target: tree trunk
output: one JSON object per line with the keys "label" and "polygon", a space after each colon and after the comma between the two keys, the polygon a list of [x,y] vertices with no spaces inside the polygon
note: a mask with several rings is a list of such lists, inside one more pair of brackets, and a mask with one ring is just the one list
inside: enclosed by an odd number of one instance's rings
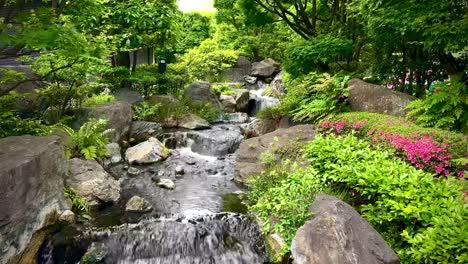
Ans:
{"label": "tree trunk", "polygon": [[133,74],[136,70],[137,62],[137,50],[136,50],[132,52],[132,56],[133,58],[131,71]]}

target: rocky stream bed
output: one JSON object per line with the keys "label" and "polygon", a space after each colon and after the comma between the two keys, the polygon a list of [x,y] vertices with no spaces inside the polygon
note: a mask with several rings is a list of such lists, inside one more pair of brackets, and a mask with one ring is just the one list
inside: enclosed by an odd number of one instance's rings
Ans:
{"label": "rocky stream bed", "polygon": [[[165,132],[161,137],[162,142],[171,149],[171,155],[164,161],[146,165],[131,165],[124,163],[107,166],[106,170],[116,179],[120,180],[121,190],[120,203],[108,206],[94,213],[92,220],[84,224],[79,224],[62,229],[51,236],[40,251],[40,263],[77,263],[85,254],[98,263],[266,263],[267,259],[263,237],[256,223],[249,217],[245,215],[247,208],[242,202],[243,188],[234,182],[235,152],[243,139],[239,124],[219,124],[210,129],[195,131],[174,130]],[[146,209],[136,212],[126,209],[126,203],[135,195],[145,201]]]}

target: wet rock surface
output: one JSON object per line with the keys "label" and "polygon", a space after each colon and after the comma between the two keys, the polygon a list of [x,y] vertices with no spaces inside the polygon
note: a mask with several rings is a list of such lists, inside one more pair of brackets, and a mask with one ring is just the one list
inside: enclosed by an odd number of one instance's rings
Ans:
{"label": "wet rock surface", "polygon": [[104,170],[100,164],[95,161],[83,160],[76,158],[70,160],[70,175],[66,181],[66,185],[71,188],[81,197],[85,198],[88,203],[91,207],[98,207],[105,203],[115,203],[119,201],[121,188],[119,182],[113,178]]}
{"label": "wet rock surface", "polygon": [[406,116],[406,106],[413,101],[417,99],[413,96],[386,88],[386,87],[365,82],[359,79],[351,79],[348,84],[350,88],[349,96],[349,100],[352,111],[363,112],[369,112],[385,114],[397,116]]}
{"label": "wet rock surface", "polygon": [[[93,214],[92,225],[101,229],[84,230],[77,242],[76,236],[46,244],[43,249],[42,257],[60,260],[59,254],[63,255],[60,261],[42,263],[63,263],[74,256],[79,260],[86,253],[86,257],[102,259],[102,263],[247,263],[263,263],[266,259],[263,239],[256,224],[243,215],[219,213],[225,212],[246,213],[247,210],[241,199],[241,188],[233,181],[235,158],[235,152],[243,138],[239,125],[229,124],[221,124],[209,129],[197,131],[179,129],[167,131],[159,138],[171,150],[171,155],[163,161],[153,163],[128,165],[120,163],[109,167],[108,171],[119,180],[121,188],[120,202],[108,206]],[[56,250],[76,248],[76,252],[60,253]],[[87,246],[71,247],[64,244],[71,243]],[[140,170],[139,174],[128,173],[133,169]],[[133,223],[116,227],[124,223]]]}
{"label": "wet rock surface", "polygon": [[64,182],[68,169],[66,158],[58,137],[42,137],[23,136],[19,137],[11,137],[0,139],[0,264],[15,260],[22,263],[32,263],[37,251],[37,246],[43,242],[44,236],[39,234],[40,230],[56,222],[59,212],[69,208],[66,199],[63,194]]}
{"label": "wet rock surface", "polygon": [[298,230],[292,245],[292,253],[296,264],[332,264],[336,263],[351,264],[396,264],[400,263],[398,255],[394,252],[372,226],[357,213],[351,206],[340,200],[332,196],[319,194],[312,205],[311,211],[314,217]]}
{"label": "wet rock surface", "polygon": [[315,126],[311,125],[299,125],[288,128],[280,129],[273,132],[257,137],[252,138],[245,140],[241,143],[238,152],[237,150],[236,167],[236,172],[235,177],[238,182],[244,182],[249,176],[260,173],[265,169],[263,164],[261,162],[261,154],[268,151],[273,151],[295,141],[304,142],[310,141],[314,139],[316,132]]}
{"label": "wet rock surface", "polygon": [[125,157],[128,163],[133,164],[145,164],[154,163],[166,159],[170,155],[170,151],[156,138],[151,138],[147,141],[143,142],[133,147],[127,149],[125,153]]}

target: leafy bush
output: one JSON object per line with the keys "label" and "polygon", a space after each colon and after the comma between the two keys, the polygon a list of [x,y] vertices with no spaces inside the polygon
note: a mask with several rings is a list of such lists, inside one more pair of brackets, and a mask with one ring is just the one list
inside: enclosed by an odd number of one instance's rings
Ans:
{"label": "leafy bush", "polygon": [[89,107],[101,105],[110,103],[115,101],[116,100],[114,96],[112,95],[104,94],[100,94],[98,95],[94,95],[86,99],[84,103],[84,106]]}
{"label": "leafy bush", "polygon": [[215,93],[219,94],[228,95],[236,95],[236,93],[233,89],[232,86],[228,85],[213,85],[212,87]]}
{"label": "leafy bush", "polygon": [[211,82],[221,81],[220,79],[221,73],[225,70],[234,66],[239,56],[238,51],[227,49],[220,49],[213,40],[209,39],[203,42],[200,46],[194,49],[190,50],[180,58],[179,65],[187,70],[190,80],[207,80]]}
{"label": "leafy bush", "polygon": [[162,105],[158,104],[153,104],[146,102],[144,102],[140,105],[138,105],[134,106],[134,119],[142,121],[148,121],[152,120],[157,119],[158,112],[159,112],[161,108],[160,106]]}
{"label": "leafy bush", "polygon": [[182,91],[185,86],[189,81],[186,76],[186,69],[181,64],[169,64],[166,73],[163,74],[159,73],[159,67],[156,63],[152,65],[142,65],[138,66],[136,72],[135,72],[129,76],[128,81],[132,83],[133,88],[145,96],[165,94],[177,95],[178,93]]}
{"label": "leafy bush", "polygon": [[[253,177],[248,181],[248,185],[251,191],[249,194],[249,199],[251,203],[249,210],[257,212],[265,224],[265,230],[268,232],[275,232],[282,236],[289,247],[294,237],[296,232],[311,216],[308,210],[320,188],[316,179],[316,172],[311,169],[300,169],[297,165],[293,164],[289,170],[273,170],[261,175]],[[288,251],[290,247],[284,249],[284,252]]]}
{"label": "leafy bush", "polygon": [[453,130],[458,130],[468,134],[468,87],[462,82],[454,78],[453,80],[435,85],[435,91],[433,95],[428,95],[425,99],[421,99],[414,101],[408,105],[409,112],[408,112],[407,117],[411,119],[414,118],[417,124],[426,127],[432,127]]}
{"label": "leafy bush", "polygon": [[22,119],[18,117],[15,113],[11,112],[2,112],[0,115],[0,138],[12,136],[30,135],[37,136],[43,136],[51,134],[51,128],[47,126],[42,124],[40,120],[28,119]]}
{"label": "leafy bush", "polygon": [[345,61],[351,58],[353,53],[353,46],[352,41],[329,35],[323,35],[308,41],[303,40],[291,43],[286,50],[286,58],[284,64],[284,68],[287,72],[296,75],[294,76],[305,75],[315,70],[324,71],[329,71],[331,62],[336,62],[339,66],[339,61]]}
{"label": "leafy bush", "polygon": [[212,103],[195,103],[191,102],[188,106],[191,112],[196,114],[207,121],[212,123],[217,121],[220,119],[221,113]]}
{"label": "leafy bush", "polygon": [[90,209],[88,204],[86,200],[78,195],[76,193],[72,188],[65,188],[64,190],[64,194],[66,198],[70,200],[72,204],[72,206],[71,210],[77,214],[88,213]]}
{"label": "leafy bush", "polygon": [[30,93],[18,93],[13,91],[6,95],[0,97],[0,112],[14,112],[23,118],[28,117],[38,116],[39,113],[42,109],[40,99],[38,94]]}
{"label": "leafy bush", "polygon": [[311,74],[291,80],[287,80],[287,85],[288,93],[284,99],[281,106],[284,112],[291,116],[295,121],[302,122],[316,122],[333,115],[346,109],[346,101],[348,94],[348,90],[346,86],[350,76],[340,74],[333,76],[326,74],[309,73]]}
{"label": "leafy bush", "polygon": [[124,87],[130,76],[130,71],[128,68],[124,67],[109,67],[104,70],[103,74],[103,78],[101,82],[109,85],[112,91],[116,91]]}
{"label": "leafy bush", "polygon": [[[408,136],[381,131],[376,131],[372,130],[367,133],[363,133],[362,129],[367,125],[365,120],[353,124],[345,121],[331,122],[322,122],[319,127],[326,133],[332,133],[338,135],[352,133],[370,140],[377,145],[395,150],[395,155],[410,163],[419,169],[422,169],[448,177],[452,170],[456,175],[463,176],[464,174],[463,170],[452,168],[450,149],[448,143],[440,144],[434,140],[429,136],[422,136],[415,134]],[[461,167],[465,166],[465,164],[458,166]]]}
{"label": "leafy bush", "polygon": [[465,235],[468,230],[467,220],[468,216],[464,200],[464,196],[456,181],[448,180],[434,180],[433,175],[414,168],[394,158],[390,152],[372,149],[369,143],[351,135],[343,137],[326,136],[316,138],[306,149],[307,157],[324,185],[336,189],[349,190],[359,197],[358,204],[364,217],[380,231],[395,230],[385,233],[385,237],[398,252],[404,263],[463,263],[468,260],[468,249]]}
{"label": "leafy bush", "polygon": [[82,125],[78,131],[74,131],[74,130],[64,125],[60,124],[58,126],[62,128],[69,134],[71,143],[69,148],[67,152],[68,156],[73,157],[83,157],[88,160],[100,160],[104,158],[107,153],[106,146],[109,142],[107,135],[112,130],[106,129],[107,121],[102,119],[96,120],[91,118],[89,121]]}
{"label": "leafy bush", "polygon": [[444,130],[432,128],[427,128],[421,127],[403,118],[374,113],[358,112],[351,113],[344,113],[337,115],[331,119],[331,121],[340,122],[345,122],[348,124],[362,124],[362,135],[366,135],[370,132],[384,132],[394,134],[398,134],[407,137],[414,137],[421,138],[425,136],[428,136],[435,140],[440,145],[444,145],[447,143],[450,148],[449,152],[453,157],[455,159],[465,158],[467,153],[468,145],[468,137],[460,133],[452,132]]}

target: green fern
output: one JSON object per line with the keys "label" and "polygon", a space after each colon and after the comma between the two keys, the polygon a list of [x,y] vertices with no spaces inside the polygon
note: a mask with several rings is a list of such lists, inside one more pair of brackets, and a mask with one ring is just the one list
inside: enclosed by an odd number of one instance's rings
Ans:
{"label": "green fern", "polygon": [[313,83],[309,84],[312,88],[313,93],[310,97],[305,99],[294,109],[289,112],[294,121],[301,122],[317,123],[321,120],[332,117],[336,113],[341,111],[345,105],[345,103],[343,99],[348,97],[349,92],[346,86],[351,76],[342,76],[338,75],[332,76],[326,73],[313,79]]}
{"label": "green fern", "polygon": [[85,213],[89,213],[90,209],[90,208],[85,198],[79,196],[72,188],[65,188],[64,190],[64,194],[66,198],[70,200],[72,204],[72,211],[78,214]]}
{"label": "green fern", "polygon": [[466,133],[468,130],[468,87],[456,79],[451,80],[451,81],[438,84],[435,87],[435,95],[429,95],[424,99],[416,100],[409,104],[407,108],[408,111],[407,116],[408,119],[413,119],[418,124],[425,127],[432,127],[450,130],[458,130]]}
{"label": "green fern", "polygon": [[70,137],[71,145],[67,151],[67,156],[72,157],[83,157],[88,160],[99,160],[105,157],[107,153],[106,146],[109,142],[107,136],[113,130],[109,129],[106,129],[107,124],[107,120],[100,119],[98,120],[94,119],[90,119],[89,121],[82,125],[78,131],[75,131],[69,127],[63,124],[57,125],[68,133]]}

